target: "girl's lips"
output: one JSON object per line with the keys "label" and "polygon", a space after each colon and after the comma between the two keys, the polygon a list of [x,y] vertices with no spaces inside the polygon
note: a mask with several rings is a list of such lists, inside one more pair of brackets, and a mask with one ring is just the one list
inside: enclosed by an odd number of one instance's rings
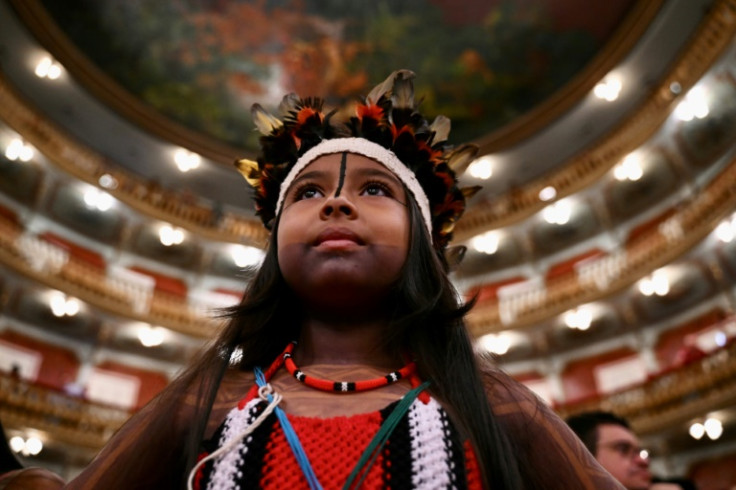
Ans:
{"label": "girl's lips", "polygon": [[364,241],[357,234],[350,230],[345,228],[327,228],[321,232],[313,242],[313,246],[326,245],[335,246],[364,245]]}

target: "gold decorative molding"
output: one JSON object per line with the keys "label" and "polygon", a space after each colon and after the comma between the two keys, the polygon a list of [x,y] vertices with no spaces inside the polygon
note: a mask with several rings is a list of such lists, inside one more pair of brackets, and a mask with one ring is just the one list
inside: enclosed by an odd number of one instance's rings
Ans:
{"label": "gold decorative molding", "polygon": [[99,178],[107,173],[117,181],[117,188],[105,190],[132,208],[150,217],[167,221],[208,239],[238,243],[246,243],[263,248],[268,235],[260,220],[228,212],[217,218],[210,206],[187,202],[180,193],[159,187],[136,177],[119,166],[113,165],[103,156],[86,147],[36,110],[10,85],[0,71],[0,118],[60,168],[77,178],[94,185],[98,185]]}
{"label": "gold decorative molding", "polygon": [[130,417],[131,413],[122,409],[94,403],[67,395],[55,390],[13,378],[5,374],[0,374],[0,418],[6,427],[22,430],[29,427],[47,433],[56,442],[98,451],[119,427]]}
{"label": "gold decorative molding", "polygon": [[477,305],[468,315],[467,323],[472,334],[477,336],[492,332],[529,326],[574,307],[612,294],[628,286],[649,272],[670,262],[695,246],[714,229],[718,222],[724,218],[736,208],[736,158],[733,158],[725,169],[688,202],[681,202],[671,216],[658,226],[644,231],[622,249],[591,261],[580,272],[572,271],[551,278],[541,285],[534,285],[503,300],[498,299]]}
{"label": "gold decorative molding", "polygon": [[[472,334],[476,336],[495,331],[525,327],[560,313],[576,305],[592,301],[623,289],[648,272],[671,261],[698,243],[726,216],[736,207],[736,189],[732,186],[736,179],[736,157],[726,168],[690,202],[682,204],[675,213],[659,226],[645,231],[623,249],[592,261],[580,272],[572,271],[552,278],[545,284],[511,296],[505,300],[479,304],[468,315],[467,322]],[[21,226],[0,217],[0,261],[25,275],[50,286],[67,292],[111,312],[165,326],[181,332],[199,337],[210,337],[216,328],[211,320],[203,316],[184,299],[176,296],[153,295],[149,308],[145,313],[135,313],[136,299],[122,293],[127,287],[111,287],[112,277],[74,257],[68,257],[59,271],[35,269],[23,255],[24,246],[17,239],[26,232]]]}
{"label": "gold decorative molding", "polygon": [[[0,216],[0,263],[37,282],[72,295],[105,311],[128,318],[163,326],[197,338],[214,338],[221,324],[213,317],[204,315],[201,310],[189,303],[186,298],[160,292],[144,291],[135,285],[114,277],[105,271],[72,256],[66,255],[58,248],[26,233],[22,227]],[[42,259],[37,265],[32,261]]]}
{"label": "gold decorative molding", "polygon": [[728,407],[736,403],[736,341],[698,361],[658,375],[642,384],[625,389],[623,391],[593,400],[560,406],[556,410],[562,417],[594,410],[610,411],[628,419],[637,435],[645,435],[657,433],[693,418],[701,416],[717,407]]}

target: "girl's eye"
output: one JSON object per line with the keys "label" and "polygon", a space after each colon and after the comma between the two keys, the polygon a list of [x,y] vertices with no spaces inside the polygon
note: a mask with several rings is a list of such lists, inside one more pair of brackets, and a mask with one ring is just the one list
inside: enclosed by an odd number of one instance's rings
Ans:
{"label": "girl's eye", "polygon": [[323,195],[319,188],[313,185],[306,185],[296,190],[294,194],[294,201],[323,197]]}
{"label": "girl's eye", "polygon": [[370,196],[391,196],[392,194],[389,188],[385,184],[377,182],[371,182],[366,185],[363,189],[362,194]]}

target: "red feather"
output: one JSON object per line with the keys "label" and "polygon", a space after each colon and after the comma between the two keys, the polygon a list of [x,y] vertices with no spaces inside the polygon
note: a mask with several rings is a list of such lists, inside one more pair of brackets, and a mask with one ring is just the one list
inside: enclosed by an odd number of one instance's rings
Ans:
{"label": "red feather", "polygon": [[391,125],[391,130],[393,138],[395,142],[401,134],[406,133],[407,133],[413,136],[415,134],[414,133],[411,127],[407,126],[403,126],[399,128],[398,129],[395,125]]}
{"label": "red feather", "polygon": [[440,159],[443,154],[442,150],[438,149],[434,149],[424,141],[417,141],[417,146],[420,151],[425,151],[428,155],[428,160],[436,164],[440,163]]}
{"label": "red feather", "polygon": [[297,114],[296,119],[299,126],[304,125],[309,118],[315,115],[319,115],[318,116],[322,122],[322,114],[317,110],[311,107],[302,107]]}
{"label": "red feather", "polygon": [[356,109],[357,116],[361,121],[365,118],[370,118],[379,121],[383,118],[384,110],[379,106],[374,104],[370,105],[359,104]]}

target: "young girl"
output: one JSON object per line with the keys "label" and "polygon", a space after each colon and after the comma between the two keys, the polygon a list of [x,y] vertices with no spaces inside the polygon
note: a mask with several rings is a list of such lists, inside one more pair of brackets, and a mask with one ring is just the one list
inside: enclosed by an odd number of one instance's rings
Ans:
{"label": "young girl", "polygon": [[286,96],[280,108],[284,119],[277,119],[255,105],[254,118],[261,133],[262,153],[257,162],[241,160],[237,166],[256,189],[256,210],[272,234],[265,260],[221,335],[197,362],[120,430],[98,457],[68,488],[192,488],[207,489],[270,488],[451,488],[534,489],[619,488],[557,416],[538,399],[475,353],[462,319],[470,306],[461,304],[448,278],[444,251],[471,190],[458,188],[453,167],[466,165],[475,153],[471,146],[449,151],[446,144],[450,121],[440,116],[430,125],[415,109],[411,71],[396,71],[347,114],[322,112],[322,101]]}

